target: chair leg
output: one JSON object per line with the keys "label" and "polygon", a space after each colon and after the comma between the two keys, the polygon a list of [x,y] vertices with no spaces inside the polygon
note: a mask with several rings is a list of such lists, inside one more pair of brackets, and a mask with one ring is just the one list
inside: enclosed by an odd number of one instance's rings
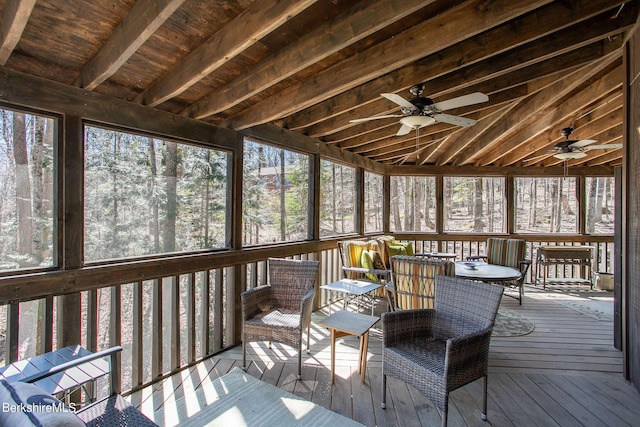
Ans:
{"label": "chair leg", "polygon": [[307,347],[306,351],[308,355],[310,352],[310,325],[308,325],[307,330]]}
{"label": "chair leg", "polygon": [[242,368],[245,372],[247,370],[246,357],[246,339],[243,338],[242,343],[242,347],[243,359]]}
{"label": "chair leg", "polygon": [[522,305],[522,301],[524,293],[523,284],[522,282],[519,286],[519,305]]}
{"label": "chair leg", "polygon": [[385,374],[383,372],[382,383],[382,389],[383,387],[382,394],[382,400],[381,405],[382,409],[386,409],[386,386],[387,378]]}
{"label": "chair leg", "polygon": [[301,373],[302,355],[302,345],[300,345],[298,350],[298,368],[297,379],[300,380],[301,380],[302,376]]}
{"label": "chair leg", "polygon": [[483,406],[482,419],[483,421],[487,421],[487,390],[488,388],[487,383],[488,377],[486,374],[483,378]]}
{"label": "chair leg", "polygon": [[448,417],[448,403],[449,397],[447,392],[445,395],[444,402],[444,406],[442,412],[442,422],[441,426],[443,427],[447,427]]}

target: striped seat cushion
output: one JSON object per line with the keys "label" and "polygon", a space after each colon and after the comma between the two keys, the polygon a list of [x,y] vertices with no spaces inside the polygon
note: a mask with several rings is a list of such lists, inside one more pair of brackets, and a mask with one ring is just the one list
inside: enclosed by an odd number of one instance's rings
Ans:
{"label": "striped seat cushion", "polygon": [[498,265],[520,269],[520,261],[524,260],[526,255],[526,241],[522,239],[492,238],[488,238],[487,243],[486,254],[488,263]]}
{"label": "striped seat cushion", "polygon": [[435,279],[436,275],[444,275],[453,276],[455,273],[454,263],[450,261],[434,259],[423,257],[399,256],[394,256],[390,258],[393,286],[394,286],[396,295],[396,307],[401,310],[423,308],[433,308],[435,293]]}

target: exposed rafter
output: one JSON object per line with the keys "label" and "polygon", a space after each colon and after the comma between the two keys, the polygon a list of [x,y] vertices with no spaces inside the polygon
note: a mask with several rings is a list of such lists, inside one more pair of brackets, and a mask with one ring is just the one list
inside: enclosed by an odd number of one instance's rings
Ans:
{"label": "exposed rafter", "polygon": [[232,22],[201,45],[151,87],[146,89],[136,100],[144,105],[155,106],[183,92],[209,74],[223,65],[232,58],[240,54],[248,47],[285,23],[292,17],[303,11],[318,0],[284,0],[275,3],[271,0],[256,0],[252,5],[239,15]]}
{"label": "exposed rafter", "polygon": [[114,74],[154,33],[186,0],[141,0],[136,2],[124,21],[114,30],[109,38],[91,61],[85,65],[75,82],[76,86],[88,89],[93,89]]}
{"label": "exposed rafter", "polygon": [[4,7],[0,29],[1,31],[0,36],[2,37],[0,41],[0,65],[5,65],[9,57],[18,43],[36,2],[36,0],[6,0]]}

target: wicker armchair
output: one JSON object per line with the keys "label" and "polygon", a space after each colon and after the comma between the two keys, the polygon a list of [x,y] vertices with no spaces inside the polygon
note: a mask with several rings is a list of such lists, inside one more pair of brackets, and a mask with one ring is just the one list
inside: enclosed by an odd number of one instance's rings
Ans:
{"label": "wicker armchair", "polygon": [[309,352],[310,333],[309,329],[315,293],[315,285],[318,272],[319,262],[308,260],[304,261],[298,260],[276,259],[271,258],[267,260],[268,266],[268,284],[251,289],[241,294],[241,302],[243,325],[242,345],[243,349],[243,369],[246,369],[246,343],[252,341],[269,341],[269,347],[273,341],[290,345],[298,349],[298,379],[301,379],[302,352],[302,330],[307,329],[307,352]]}
{"label": "wicker armchair", "polygon": [[490,264],[499,265],[519,269],[521,273],[521,277],[510,282],[506,282],[500,283],[503,285],[516,288],[518,292],[517,296],[512,296],[518,300],[520,305],[522,304],[522,298],[524,294],[524,281],[531,264],[531,259],[526,259],[526,240],[522,239],[494,238],[488,238],[486,244],[486,251],[485,255],[471,256],[466,260],[483,260]]}
{"label": "wicker armchair", "polygon": [[445,260],[420,256],[403,256],[394,256],[390,257],[391,280],[386,286],[386,293],[391,311],[421,308],[433,308],[435,276],[440,275],[455,276],[455,266],[453,262]]}
{"label": "wicker armchair", "polygon": [[442,426],[447,425],[448,400],[450,392],[479,378],[484,378],[483,409],[482,419],[486,421],[487,405],[487,373],[490,339],[495,318],[504,288],[491,284],[470,281],[449,276],[436,276],[435,308],[399,311],[384,313],[382,317],[383,343],[383,378],[382,407],[385,408],[387,376],[392,376],[411,385],[431,400],[442,413]]}

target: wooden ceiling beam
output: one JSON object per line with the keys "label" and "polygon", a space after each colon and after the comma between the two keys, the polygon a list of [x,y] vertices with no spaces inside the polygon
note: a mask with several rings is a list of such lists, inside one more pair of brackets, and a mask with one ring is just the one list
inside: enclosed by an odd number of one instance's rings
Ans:
{"label": "wooden ceiling beam", "polygon": [[535,9],[550,2],[546,0],[529,1],[523,0],[495,0],[488,2],[481,0],[468,0],[436,16],[368,49],[316,74],[312,78],[297,83],[272,96],[254,104],[225,122],[230,128],[241,129],[282,118],[322,101],[377,77],[404,66],[422,57],[446,48],[474,35],[487,30]]}
{"label": "wooden ceiling beam", "polygon": [[276,2],[269,0],[257,0],[230,22],[190,53],[156,82],[137,97],[136,102],[149,106],[156,106],[178,95],[217,69],[261,39],[319,0],[284,0]]}
{"label": "wooden ceiling beam", "polygon": [[[622,137],[622,133],[623,112],[621,108],[601,118],[588,124],[581,129],[583,134],[590,135],[589,139],[597,140],[596,144],[608,144],[618,140]],[[571,160],[568,165],[572,166],[579,165],[585,163],[603,153],[605,151],[586,151],[587,157],[584,158]],[[562,160],[551,156],[540,163],[544,167],[562,164]]]}
{"label": "wooden ceiling beam", "polygon": [[186,0],[141,0],[136,2],[121,24],[115,28],[108,39],[90,62],[85,65],[74,83],[75,86],[92,90],[113,75],[155,32]]}
{"label": "wooden ceiling beam", "polygon": [[[496,145],[482,157],[477,160],[480,165],[494,164],[500,159],[500,165],[506,165],[512,164],[526,157],[524,151],[529,152],[534,151],[544,139],[544,133],[550,128],[562,129],[570,119],[575,118],[577,112],[584,111],[595,99],[599,99],[599,94],[607,94],[620,91],[622,84],[622,70],[621,65],[584,89],[579,91],[559,105],[548,111],[544,111],[539,114],[534,113],[529,117],[523,120],[516,132],[511,133],[508,144]],[[522,151],[524,147],[528,148]]]}
{"label": "wooden ceiling beam", "polygon": [[[363,84],[303,110],[285,119],[284,126],[293,130],[305,128],[330,118],[347,112],[373,101],[379,100],[379,94],[385,92],[399,92],[407,89],[415,83],[432,79],[438,76],[503,52],[567,27],[575,22],[589,18],[621,5],[623,1],[595,1],[581,0],[572,2],[573,8],[567,6],[566,2],[556,2],[544,6],[532,13],[514,19],[514,20],[462,41],[431,56],[427,56],[416,63]],[[354,115],[346,119],[360,118]]]}
{"label": "wooden ceiling beam", "polygon": [[[567,70],[594,60],[603,56],[606,52],[601,41],[567,53],[563,56],[554,57],[540,63],[521,68],[506,74],[497,76],[490,80],[468,86],[462,91],[450,94],[452,97],[478,91],[489,94],[489,102],[478,106],[484,107],[514,100],[539,89],[534,85],[522,86],[530,81],[537,80],[548,75],[554,75],[559,72],[566,74]],[[380,129],[379,124],[376,129],[370,121],[342,131],[331,136],[340,138],[342,143],[340,145],[344,148],[354,147],[382,138],[374,133],[367,133],[366,128],[370,127],[376,130]],[[461,72],[459,78],[462,83],[466,79],[466,73]],[[455,114],[465,114],[464,109],[458,109],[451,112]],[[521,89],[526,87],[527,93],[516,90],[514,85],[519,85]],[[322,140],[328,141],[328,137]],[[384,121],[388,123],[389,119]]]}
{"label": "wooden ceiling beam", "polygon": [[232,81],[199,100],[184,110],[184,114],[197,118],[203,118],[223,111],[235,105],[293,75],[299,71],[319,61],[430,4],[436,0],[381,0],[373,3],[361,2],[347,12],[324,24],[298,40],[294,41],[270,57],[243,73]]}
{"label": "wooden ceiling beam", "polygon": [[[513,105],[517,101],[542,89],[557,80],[560,74],[564,75],[572,70],[567,62],[567,67],[550,75],[537,76],[537,72],[545,67],[538,67],[534,70],[529,71],[532,77],[538,77],[534,80],[514,87],[509,84],[507,88],[497,93],[490,93],[489,102],[478,105],[482,107],[480,114],[475,114],[468,117],[480,120],[498,110],[504,108],[505,104]],[[408,139],[400,139],[395,136],[394,128],[389,127],[386,134],[382,130],[374,135],[376,138],[370,139],[372,134],[363,135],[355,140],[359,140],[359,145],[353,148],[353,152],[376,154],[380,154],[396,145],[405,143]],[[483,128],[476,125],[467,129],[469,135],[474,135],[470,140],[451,138],[442,140],[438,147],[438,153],[448,157],[453,157],[474,140],[483,135],[479,130]],[[420,130],[428,137],[439,132],[454,129],[455,126],[439,123]],[[344,141],[343,145],[352,144],[353,141]],[[472,91],[483,89],[476,86]],[[438,158],[437,163],[442,164]]]}
{"label": "wooden ceiling beam", "polygon": [[[601,119],[608,115],[616,115],[615,111],[622,108],[622,98],[617,91],[612,99],[597,99],[604,105],[574,123],[574,135],[585,135],[584,139],[591,138],[603,129],[608,129],[615,125],[617,118],[608,119],[606,125],[603,125],[604,121],[596,124]],[[560,130],[566,126],[569,121],[567,123],[558,125],[555,132],[548,132],[541,134],[533,141],[528,144],[526,152],[519,152],[505,157],[500,163],[504,165],[517,163],[532,158],[538,158],[533,162],[525,162],[525,164],[542,164],[546,158],[551,157],[553,153],[552,148],[558,143],[564,140]],[[615,137],[613,136],[608,136],[607,141]],[[619,133],[616,137],[618,137],[623,133]]]}
{"label": "wooden ceiling beam", "polygon": [[3,10],[0,31],[0,66],[4,66],[18,43],[26,26],[36,1],[37,0],[6,0]]}
{"label": "wooden ceiling beam", "polygon": [[471,128],[467,128],[447,139],[445,147],[437,147],[433,150],[432,155],[420,158],[419,164],[423,164],[432,159],[436,159],[436,165],[443,165],[452,161],[466,147],[471,144],[487,131],[493,127],[509,113],[517,104],[515,101],[485,117],[478,123]]}
{"label": "wooden ceiling beam", "polygon": [[[505,88],[510,84],[518,84],[535,78],[541,71],[536,68],[536,63],[545,62],[548,67],[541,69],[548,74],[550,68],[560,69],[566,64],[583,63],[605,55],[602,40],[618,36],[625,29],[631,27],[636,21],[635,11],[630,8],[626,14],[621,14],[615,19],[608,19],[603,23],[603,15],[599,15],[583,22],[510,50],[425,82],[424,93],[431,98],[441,100],[443,96],[454,97],[476,91],[488,93]],[[377,101],[368,103],[355,110],[351,110],[341,115],[335,116],[305,129],[305,133],[312,137],[328,136],[336,132],[354,127],[349,121],[358,113],[358,118],[389,114],[399,113],[399,108],[383,97]],[[494,81],[495,88],[481,83],[489,80]],[[613,42],[616,48],[620,48],[620,42]],[[526,68],[526,72],[516,72]],[[506,78],[499,79],[500,75]]]}
{"label": "wooden ceiling beam", "polygon": [[[411,165],[388,165],[386,168],[386,174],[393,176],[428,176],[439,175],[462,176],[504,176],[508,177],[513,176],[523,176],[527,177],[532,176],[563,176],[564,172],[563,167],[543,168],[510,166],[506,167],[496,166],[481,167],[468,165],[464,166],[433,166]],[[572,176],[613,176],[613,167],[607,166],[594,166],[590,167],[578,167],[574,168],[570,171]]]}
{"label": "wooden ceiling beam", "polygon": [[499,125],[494,127],[481,138],[469,146],[456,160],[457,165],[471,163],[479,159],[496,146],[501,146],[505,153],[510,149],[502,142],[506,140],[512,141],[511,137],[521,129],[521,124],[544,112],[565,97],[569,95],[581,86],[583,82],[592,78],[610,67],[613,62],[618,61],[621,53],[617,52],[610,55],[592,65],[583,67],[580,71],[571,73],[544,89],[522,101]]}

